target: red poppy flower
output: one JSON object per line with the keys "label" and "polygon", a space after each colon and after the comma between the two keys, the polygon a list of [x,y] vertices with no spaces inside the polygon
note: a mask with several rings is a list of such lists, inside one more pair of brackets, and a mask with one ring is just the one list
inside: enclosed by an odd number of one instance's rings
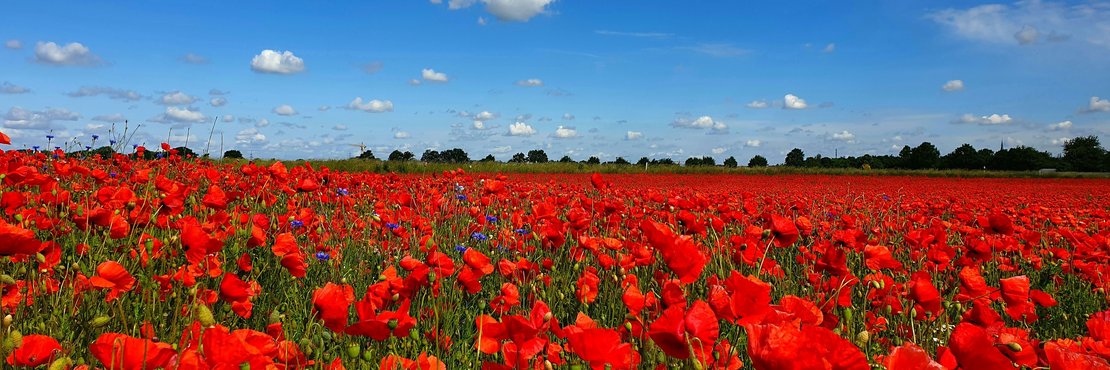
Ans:
{"label": "red poppy flower", "polygon": [[9,354],[6,361],[10,365],[32,367],[40,366],[51,362],[57,354],[63,350],[59,342],[50,336],[42,335],[27,335],[22,337],[22,344]]}
{"label": "red poppy flower", "polygon": [[995,345],[994,341],[984,329],[969,323],[959,323],[951,335],[949,341],[949,347],[961,367],[965,369],[1004,370],[1010,370],[1014,368],[1011,362]]}
{"label": "red poppy flower", "polygon": [[32,231],[16,225],[8,224],[0,219],[0,256],[28,255],[32,255],[36,253],[40,250],[42,243],[37,239]]}
{"label": "red poppy flower", "polygon": [[1045,343],[1044,350],[1048,365],[1052,369],[1085,370],[1101,370],[1110,369],[1110,362],[1103,358],[1096,355],[1087,353],[1077,344],[1070,345],[1058,343],[1057,341]]}
{"label": "red poppy flower", "polygon": [[611,329],[595,328],[588,328],[568,335],[567,341],[571,350],[582,359],[590,363],[592,369],[603,369],[609,367],[615,370],[636,368],[640,361],[639,354],[632,348],[631,344],[622,342],[620,335],[617,331]]}
{"label": "red poppy flower", "polygon": [[748,336],[748,353],[754,367],[760,370],[772,370],[789,369],[793,370],[814,369],[845,370],[870,370],[866,357],[857,347],[826,328],[817,326],[807,326],[800,329],[793,324],[785,323],[780,325],[770,324],[745,325]]}
{"label": "red poppy flower", "polygon": [[771,230],[774,237],[775,243],[778,247],[784,247],[792,245],[796,242],[799,237],[799,232],[794,222],[787,218],[776,215],[771,215]]}
{"label": "red poppy flower", "polygon": [[932,360],[926,352],[918,346],[909,342],[907,342],[901,346],[894,349],[889,356],[886,357],[882,364],[888,369],[895,370],[947,370],[944,366]]}
{"label": "red poppy flower", "polygon": [[672,230],[662,225],[645,218],[641,223],[641,229],[648,241],[656,250],[660,251],[669,269],[677,274],[680,281],[684,284],[692,283],[699,278],[708,260],[695,244],[689,236],[677,236]]}
{"label": "red poppy flower", "polygon": [[177,354],[170,344],[144,339],[135,338],[117,333],[106,333],[101,335],[89,347],[89,352],[109,370],[137,370],[162,368],[168,366],[172,358]]}
{"label": "red poppy flower", "polygon": [[884,246],[868,245],[864,247],[865,259],[865,263],[868,268],[874,271],[882,269],[890,269],[899,270],[903,267],[902,263],[894,258],[889,248]]}
{"label": "red poppy flower", "polygon": [[1002,298],[1006,305],[1005,311],[1012,319],[1030,323],[1037,320],[1037,317],[1034,304],[1030,300],[1030,283],[1028,277],[1023,275],[1000,280]]}
{"label": "red poppy flower", "polygon": [[340,332],[344,331],[347,325],[350,305],[355,301],[354,297],[353,288],[347,284],[339,285],[331,283],[327,283],[324,287],[316,289],[313,294],[313,306],[317,316],[324,321],[326,327],[333,331]]}
{"label": "red poppy flower", "polygon": [[667,355],[679,359],[686,359],[690,357],[692,348],[698,358],[704,361],[710,354],[719,334],[719,324],[716,316],[710,307],[703,300],[695,301],[688,311],[683,305],[671,306],[663,312],[662,316],[655,320],[649,327],[649,335],[652,339]]}
{"label": "red poppy flower", "polygon": [[253,305],[252,300],[254,296],[258,295],[261,290],[257,282],[247,283],[234,274],[226,272],[220,286],[220,297],[224,300],[231,304],[232,309],[238,316],[249,319],[251,317]]}
{"label": "red poppy flower", "polygon": [[11,141],[10,137],[2,132],[0,132],[0,144],[9,145],[11,145]]}
{"label": "red poppy flower", "polygon": [[123,293],[131,290],[134,286],[136,280],[132,276],[121,264],[113,261],[107,261],[100,264],[96,269],[96,275],[89,279],[91,285],[98,288],[109,289],[105,299],[108,302],[115,300]]}
{"label": "red poppy flower", "polygon": [[219,186],[211,185],[208,190],[208,191],[202,199],[202,203],[206,206],[210,208],[222,210],[227,208],[228,199],[224,191]]}
{"label": "red poppy flower", "polygon": [[592,266],[585,268],[576,284],[576,296],[579,302],[586,304],[592,303],[598,297],[598,287],[601,279],[596,275],[595,270]]}

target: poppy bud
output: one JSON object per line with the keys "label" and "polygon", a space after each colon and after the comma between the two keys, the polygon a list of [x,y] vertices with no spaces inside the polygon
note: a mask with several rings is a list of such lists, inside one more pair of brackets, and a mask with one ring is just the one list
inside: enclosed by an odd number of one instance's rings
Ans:
{"label": "poppy bud", "polygon": [[250,364],[247,362],[245,362],[240,365],[240,370],[250,370],[251,368]]}
{"label": "poppy bud", "polygon": [[861,346],[861,347],[866,344],[869,343],[870,339],[870,334],[868,331],[864,330],[857,334],[856,339],[857,344]]}
{"label": "poppy bud", "polygon": [[772,234],[772,231],[769,229],[764,229],[762,233],[762,237],[766,238]]}
{"label": "poppy bud", "polygon": [[549,360],[545,360],[544,362],[544,366],[545,370],[553,370],[553,365]]}
{"label": "poppy bud", "polygon": [[16,214],[15,217],[16,221],[20,223],[22,222],[24,218],[22,214]]}
{"label": "poppy bud", "polygon": [[14,320],[13,316],[10,314],[7,315],[6,314],[2,320],[2,328],[5,330],[12,325],[12,324]]}
{"label": "poppy bud", "polygon": [[342,284],[347,284],[347,280],[344,276],[343,279],[342,277],[340,281],[341,283]]}
{"label": "poppy bud", "polygon": [[[551,312],[546,312],[543,317],[544,321],[550,321],[553,316]],[[10,315],[9,316],[10,318]]]}
{"label": "poppy bud", "polygon": [[395,293],[396,294],[393,294],[391,298],[393,301],[397,301],[400,297],[399,294]]}
{"label": "poppy bud", "polygon": [[361,351],[359,344],[355,343],[353,343],[348,345],[347,349],[347,353],[349,357],[354,358],[358,358],[359,355]]}
{"label": "poppy bud", "polygon": [[909,316],[912,318],[914,318],[917,316],[917,312],[916,307],[912,308],[911,309],[909,312]]}
{"label": "poppy bud", "polygon": [[35,256],[36,261],[40,263],[45,263],[46,259],[46,257],[41,253],[36,253]]}
{"label": "poppy bud", "polygon": [[584,370],[584,367],[580,364],[572,364],[570,367],[571,370]]}
{"label": "poppy bud", "polygon": [[362,359],[365,361],[372,361],[373,356],[372,352],[370,348],[368,348],[368,349],[362,352]]}
{"label": "poppy bud", "polygon": [[105,326],[111,321],[111,317],[106,315],[102,315],[94,318],[88,322],[88,325],[93,328],[100,328]]}
{"label": "poppy bud", "polygon": [[67,357],[62,357],[55,360],[49,365],[48,370],[65,370],[69,368],[73,365],[73,361]]}
{"label": "poppy bud", "polygon": [[412,329],[411,331],[410,329],[409,337],[414,340],[420,340],[419,333],[416,329]]}
{"label": "poppy bud", "polygon": [[436,278],[436,274],[434,272],[430,272],[428,276],[429,282],[435,282]]}
{"label": "poppy bud", "polygon": [[323,331],[322,333],[321,331],[321,336],[326,340],[330,340],[332,339],[332,335],[330,331]]}
{"label": "poppy bud", "polygon": [[1023,349],[1021,345],[1019,343],[1015,342],[1010,342],[1005,345],[1012,351],[1015,352],[1021,352]]}
{"label": "poppy bud", "polygon": [[215,324],[215,319],[210,309],[206,306],[202,304],[199,304],[194,307],[194,313],[196,320],[200,322],[203,327],[209,327]]}
{"label": "poppy bud", "polygon": [[270,312],[268,319],[268,323],[272,325],[281,322],[282,317],[279,311],[275,310],[274,310]]}
{"label": "poppy bud", "polygon": [[624,328],[629,331],[631,332],[633,328],[632,323],[627,321],[626,321],[624,325]]}
{"label": "poppy bud", "polygon": [[8,336],[5,340],[3,344],[6,352],[9,350],[20,347],[22,345],[22,341],[23,337],[20,331],[16,330],[12,330]]}
{"label": "poppy bud", "polygon": [[852,321],[853,315],[853,311],[851,308],[847,308],[844,312],[844,319],[849,322]]}
{"label": "poppy bud", "polygon": [[872,280],[870,285],[875,289],[880,289],[882,288],[881,281],[882,280]]}
{"label": "poppy bud", "polygon": [[16,284],[16,280],[11,276],[6,274],[0,274],[0,284],[11,285],[12,285]]}

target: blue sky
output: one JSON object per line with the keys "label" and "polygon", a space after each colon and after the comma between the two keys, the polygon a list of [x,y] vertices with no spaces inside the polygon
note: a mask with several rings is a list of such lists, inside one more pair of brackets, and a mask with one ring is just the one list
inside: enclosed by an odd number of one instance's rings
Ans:
{"label": "blue sky", "polygon": [[475,159],[493,153],[499,160],[539,147],[553,157],[648,157],[734,156],[743,162],[758,153],[777,163],[795,146],[812,155],[890,154],[928,140],[946,152],[965,142],[980,147],[1027,145],[1059,154],[1061,140],[1086,134],[1110,139],[1110,2],[1025,1],[1000,3],[879,1],[752,4],[732,1],[397,0],[376,2],[52,1],[8,3],[0,17],[0,128],[20,148],[66,142],[89,146],[93,134],[105,139],[113,125],[120,131],[124,120],[139,131],[129,143],[153,146],[167,140],[204,151],[214,119],[213,147],[265,158],[340,158],[356,155],[362,142],[382,157],[390,151],[463,148]]}

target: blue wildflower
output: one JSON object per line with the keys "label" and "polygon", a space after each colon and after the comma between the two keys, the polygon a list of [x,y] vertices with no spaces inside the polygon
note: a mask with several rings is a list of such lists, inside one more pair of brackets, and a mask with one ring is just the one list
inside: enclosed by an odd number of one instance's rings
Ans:
{"label": "blue wildflower", "polygon": [[466,201],[467,199],[466,195],[461,194],[457,194],[459,195],[456,195],[456,199],[462,201]]}
{"label": "blue wildflower", "polygon": [[304,227],[304,222],[299,220],[294,220],[290,222],[290,224],[293,229],[298,229],[296,228]]}
{"label": "blue wildflower", "polygon": [[484,241],[488,239],[486,235],[479,232],[476,232],[472,233],[471,238],[478,241]]}
{"label": "blue wildflower", "polygon": [[487,222],[493,223],[498,221],[498,218],[494,216],[487,215],[485,218]]}
{"label": "blue wildflower", "polygon": [[330,255],[326,252],[319,252],[315,253],[315,257],[320,261],[327,261],[330,259]]}
{"label": "blue wildflower", "polygon": [[462,245],[457,245],[454,247],[455,251],[462,253],[466,251],[467,249],[468,248]]}
{"label": "blue wildflower", "polygon": [[99,137],[99,135],[95,135],[95,134],[91,136],[94,141],[98,139]]}
{"label": "blue wildflower", "polygon": [[530,233],[529,232],[529,231],[523,228],[519,228],[513,231],[516,233],[522,235]]}
{"label": "blue wildflower", "polygon": [[386,227],[391,230],[395,230],[395,229],[399,228],[400,225],[396,223],[386,223]]}
{"label": "blue wildflower", "polygon": [[349,194],[349,192],[347,188],[338,188],[336,191],[338,196],[348,196]]}

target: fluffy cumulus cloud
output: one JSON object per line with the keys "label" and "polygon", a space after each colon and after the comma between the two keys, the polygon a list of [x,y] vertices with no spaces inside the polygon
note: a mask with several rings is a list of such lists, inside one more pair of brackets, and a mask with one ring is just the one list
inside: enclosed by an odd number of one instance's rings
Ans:
{"label": "fluffy cumulus cloud", "polygon": [[487,111],[483,111],[474,115],[473,119],[476,121],[486,121],[491,120],[497,117],[497,115],[498,114]]}
{"label": "fluffy cumulus cloud", "polygon": [[844,131],[834,133],[830,135],[831,140],[846,142],[854,142],[856,137],[854,134],[846,130],[842,130]]}
{"label": "fluffy cumulus cloud", "polygon": [[[501,21],[514,22],[525,22],[538,15],[545,12],[547,6],[556,0],[448,0],[448,8],[454,10],[466,8],[479,3],[484,3],[487,11]],[[435,4],[440,4],[443,0],[431,0]],[[485,20],[480,18],[480,21],[483,25]]]}
{"label": "fluffy cumulus cloud", "polygon": [[756,109],[763,109],[768,107],[769,105],[767,101],[763,100],[754,100],[745,105],[749,108]]}
{"label": "fluffy cumulus cloud", "polygon": [[559,125],[555,131],[552,136],[555,138],[563,139],[567,139],[577,137],[577,130],[573,127]]}
{"label": "fluffy cumulus cloud", "polygon": [[516,122],[509,125],[507,134],[510,136],[531,136],[535,134],[536,130],[530,125],[524,122]]}
{"label": "fluffy cumulus cloud", "polygon": [[7,81],[3,81],[5,82],[0,83],[0,94],[20,94],[29,93],[31,90],[25,87],[17,85]]}
{"label": "fluffy cumulus cloud", "polygon": [[474,120],[472,124],[472,128],[475,130],[485,130],[489,128],[491,128],[482,121],[480,120]]}
{"label": "fluffy cumulus cloud", "polygon": [[207,58],[197,54],[191,53],[187,53],[180,58],[181,61],[190,64],[205,64],[209,62]]}
{"label": "fluffy cumulus cloud", "polygon": [[6,41],[5,42],[5,48],[12,49],[20,49],[24,46],[23,45],[21,41],[16,39],[10,39]]}
{"label": "fluffy cumulus cloud", "polygon": [[303,72],[305,68],[305,64],[303,60],[290,51],[278,51],[267,49],[254,56],[251,62],[251,68],[254,72],[273,74],[293,74]]}
{"label": "fluffy cumulus cloud", "polygon": [[84,86],[73,92],[66,93],[67,96],[74,97],[89,97],[102,95],[106,96],[110,99],[129,102],[141,100],[144,96],[132,90],[121,89],[101,86]]}
{"label": "fluffy cumulus cloud", "polygon": [[100,115],[96,116],[91,119],[94,121],[112,123],[122,122],[127,119],[125,116],[119,113],[114,113],[116,114]]}
{"label": "fluffy cumulus cloud", "polygon": [[727,150],[728,152],[728,148],[722,147],[714,147],[716,148],[712,148],[711,151],[714,155],[717,155],[725,153]]}
{"label": "fluffy cumulus cloud", "polygon": [[395,131],[393,135],[395,139],[407,139],[411,137],[411,136],[408,132],[404,131]]}
{"label": "fluffy cumulus cloud", "polygon": [[576,118],[573,114],[569,113],[564,113],[564,116],[563,114],[562,119],[568,121],[573,120]]}
{"label": "fluffy cumulus cloud", "polygon": [[692,120],[682,117],[674,120],[671,124],[673,127],[693,129],[708,129],[717,132],[723,132],[728,129],[727,125],[722,122],[717,121],[709,116],[702,116]]}
{"label": "fluffy cumulus cloud", "polygon": [[293,116],[299,113],[291,106],[287,104],[283,104],[273,108],[272,112],[279,115],[284,116]]}
{"label": "fluffy cumulus cloud", "polygon": [[38,42],[34,50],[34,61],[43,64],[59,66],[94,66],[102,64],[100,57],[92,53],[89,48],[77,42],[61,45],[51,42]]}
{"label": "fluffy cumulus cloud", "polygon": [[808,106],[805,100],[793,94],[786,94],[783,99],[783,109],[806,109]]}
{"label": "fluffy cumulus cloud", "polygon": [[267,137],[256,129],[252,127],[244,129],[238,132],[236,136],[236,143],[241,144],[261,144],[267,142]]}
{"label": "fluffy cumulus cloud", "polygon": [[1101,99],[1096,96],[1092,96],[1089,101],[1088,106],[1085,111],[1088,112],[1110,112],[1110,100],[1105,99]]}
{"label": "fluffy cumulus cloud", "polygon": [[448,76],[444,73],[440,72],[436,72],[435,69],[427,68],[422,70],[421,76],[424,80],[432,82],[437,82],[444,83],[448,81]]}
{"label": "fluffy cumulus cloud", "polygon": [[642,132],[634,131],[627,131],[626,134],[625,139],[629,141],[636,140],[643,138],[643,134]]}
{"label": "fluffy cumulus cloud", "polygon": [[80,118],[80,114],[63,108],[50,108],[40,111],[33,111],[16,106],[10,108],[4,117],[3,124],[4,128],[35,130],[44,130],[52,128],[52,124],[56,121],[75,121]]}
{"label": "fluffy cumulus cloud", "polygon": [[988,125],[1002,125],[1011,123],[1014,120],[1007,114],[994,114],[982,116],[977,116],[970,114],[964,114],[958,119],[957,123]]}
{"label": "fluffy cumulus cloud", "polygon": [[364,102],[361,97],[357,97],[347,105],[347,109],[358,110],[372,113],[393,112],[393,103],[388,100],[379,100],[375,99]]}
{"label": "fluffy cumulus cloud", "polygon": [[756,139],[746,140],[745,145],[746,147],[757,148],[761,146],[762,144],[761,140]]}
{"label": "fluffy cumulus cloud", "polygon": [[943,91],[950,92],[960,91],[964,90],[964,81],[956,79],[958,80],[950,80],[945,83],[941,87]]}
{"label": "fluffy cumulus cloud", "polygon": [[1056,123],[1050,124],[1049,126],[1049,130],[1057,131],[1058,130],[1065,130],[1070,129],[1073,125],[1072,121],[1068,120],[1067,120]]}
{"label": "fluffy cumulus cloud", "polygon": [[1110,7],[1107,3],[1096,1],[1071,4],[1061,1],[1019,1],[1012,4],[991,4],[979,5],[966,8],[948,8],[929,14],[929,18],[941,25],[954,35],[966,39],[990,43],[1017,45],[1031,45],[1044,42],[1055,42],[1073,39],[1078,42],[1110,49]]}
{"label": "fluffy cumulus cloud", "polygon": [[217,96],[219,97],[211,98],[209,102],[211,106],[215,107],[219,107],[223,106],[227,104],[227,99],[221,96]]}
{"label": "fluffy cumulus cloud", "polygon": [[187,108],[171,107],[166,107],[165,112],[159,117],[152,120],[154,121],[168,123],[188,123],[205,122],[207,118],[204,114],[198,111]]}
{"label": "fluffy cumulus cloud", "polygon": [[186,105],[194,103],[198,99],[194,97],[180,91],[174,91],[165,94],[158,99],[157,103],[164,105]]}
{"label": "fluffy cumulus cloud", "polygon": [[544,85],[543,80],[535,78],[520,80],[515,83],[517,86],[526,87],[540,87]]}

